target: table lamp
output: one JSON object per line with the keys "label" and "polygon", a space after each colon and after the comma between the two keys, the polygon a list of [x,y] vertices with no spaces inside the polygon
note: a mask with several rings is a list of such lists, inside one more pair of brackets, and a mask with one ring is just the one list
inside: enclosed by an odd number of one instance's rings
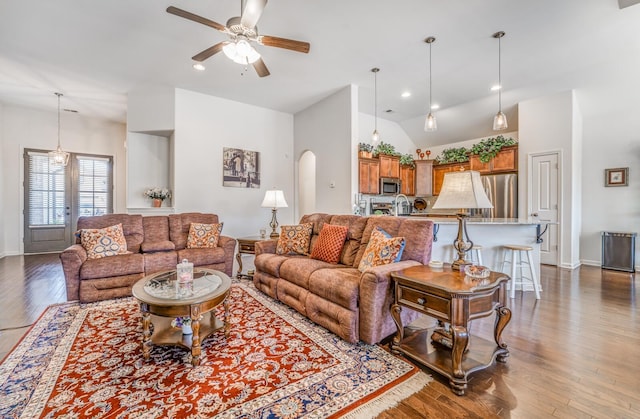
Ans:
{"label": "table lamp", "polygon": [[[469,215],[466,211],[467,209],[484,208],[494,208],[486,194],[481,181],[480,173],[476,171],[459,171],[445,173],[442,187],[439,195],[432,208],[435,209],[457,209],[458,229],[457,238],[454,240],[453,245],[458,254],[458,259],[452,262],[452,270],[458,270],[463,266],[469,263],[465,259],[466,252],[472,248],[473,243],[469,238],[466,229],[466,220]],[[468,241],[463,240],[465,235]]]}
{"label": "table lamp", "polygon": [[261,206],[267,208],[272,208],[272,217],[271,221],[269,225],[272,229],[270,236],[272,238],[277,238],[280,236],[276,231],[278,224],[276,216],[277,208],[288,207],[287,203],[285,199],[284,194],[282,190],[267,190]]}

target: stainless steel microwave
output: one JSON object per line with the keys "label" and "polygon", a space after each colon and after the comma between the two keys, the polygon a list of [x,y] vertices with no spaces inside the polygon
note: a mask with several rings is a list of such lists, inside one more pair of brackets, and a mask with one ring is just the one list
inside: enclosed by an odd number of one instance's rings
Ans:
{"label": "stainless steel microwave", "polygon": [[394,178],[380,177],[380,194],[385,195],[396,195],[401,193],[401,180],[398,178]]}

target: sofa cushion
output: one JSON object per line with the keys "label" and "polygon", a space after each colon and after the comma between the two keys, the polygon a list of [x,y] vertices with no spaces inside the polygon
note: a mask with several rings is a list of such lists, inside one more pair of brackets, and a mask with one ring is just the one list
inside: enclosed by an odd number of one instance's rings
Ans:
{"label": "sofa cushion", "polygon": [[255,257],[254,262],[255,267],[259,271],[265,272],[275,277],[280,277],[280,268],[283,262],[287,260],[290,256],[278,255],[271,253],[262,253],[264,254],[259,254]]}
{"label": "sofa cushion", "polygon": [[280,278],[281,278],[298,285],[308,290],[309,276],[317,270],[325,268],[330,269],[344,268],[343,265],[332,264],[322,261],[300,256],[301,257],[290,257],[281,264],[280,271]]}
{"label": "sofa cushion", "polygon": [[127,253],[127,244],[123,234],[122,223],[99,229],[80,229],[80,236],[81,244],[87,252],[87,259],[95,259],[118,255]]}
{"label": "sofa cushion", "polygon": [[129,275],[133,274],[144,273],[144,259],[142,253],[126,254],[118,255],[106,258],[94,259],[87,259],[80,269],[80,279],[94,279]]}
{"label": "sofa cushion", "polygon": [[336,264],[339,262],[341,253],[344,246],[348,231],[348,227],[328,224],[325,223],[311,252],[311,258],[321,260],[330,263]]}
{"label": "sofa cushion", "polygon": [[193,213],[173,214],[168,214],[170,240],[174,242],[176,250],[185,249],[187,245],[187,239],[191,224],[192,223],[217,224],[219,221],[217,214],[206,214],[194,212]]}
{"label": "sofa cushion", "polygon": [[372,233],[366,249],[360,262],[358,268],[359,271],[363,272],[367,269],[375,266],[384,265],[400,261],[405,244],[405,237],[392,237],[381,228],[376,227]]}
{"label": "sofa cushion", "polygon": [[187,248],[213,248],[217,247],[218,241],[223,227],[223,223],[210,224],[198,223],[191,223],[187,239]]}
{"label": "sofa cushion", "polygon": [[336,304],[354,311],[358,310],[360,273],[356,268],[349,268],[339,269],[320,269],[313,272],[310,276],[308,289],[312,293]]}
{"label": "sofa cushion", "polygon": [[143,253],[147,253],[162,252],[171,251],[175,250],[175,245],[173,242],[166,240],[168,241],[150,241],[152,242],[144,241],[141,245],[141,250]]}
{"label": "sofa cushion", "polygon": [[281,255],[286,254],[301,254],[305,255],[309,253],[311,235],[313,227],[313,223],[303,223],[305,224],[282,226],[281,231],[277,244],[276,253]]}
{"label": "sofa cushion", "polygon": [[182,249],[177,251],[177,260],[181,261],[185,259],[197,266],[216,264],[225,262],[225,250],[221,247],[217,247],[212,249],[207,248]]}

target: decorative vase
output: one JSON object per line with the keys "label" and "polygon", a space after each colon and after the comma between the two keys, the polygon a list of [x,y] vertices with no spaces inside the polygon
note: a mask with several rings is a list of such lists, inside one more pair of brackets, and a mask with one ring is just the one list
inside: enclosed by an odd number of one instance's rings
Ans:
{"label": "decorative vase", "polygon": [[163,201],[160,199],[153,199],[152,202],[152,207],[157,208],[157,207],[161,207]]}
{"label": "decorative vase", "polygon": [[362,158],[372,158],[372,152],[364,151],[360,150],[359,153],[359,157]]}
{"label": "decorative vase", "polygon": [[181,326],[182,330],[182,333],[185,335],[189,335],[193,334],[193,330],[192,329],[191,324],[185,324]]}

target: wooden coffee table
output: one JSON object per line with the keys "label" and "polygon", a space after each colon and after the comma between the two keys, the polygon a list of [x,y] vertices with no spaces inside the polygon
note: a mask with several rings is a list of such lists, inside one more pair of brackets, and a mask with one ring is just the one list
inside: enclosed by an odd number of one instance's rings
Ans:
{"label": "wooden coffee table", "polygon": [[[132,291],[133,295],[139,302],[142,315],[143,331],[143,338],[142,347],[144,359],[149,360],[152,345],[176,345],[190,349],[192,358],[191,364],[195,366],[200,364],[201,348],[201,341],[212,333],[224,327],[225,336],[228,336],[230,325],[228,317],[229,306],[228,297],[230,290],[231,280],[225,273],[215,270],[201,268],[194,268],[194,295],[183,298],[177,298],[175,291],[176,270],[156,273],[143,278],[134,285]],[[177,317],[191,317],[193,334],[184,335],[181,329],[172,327],[170,322]],[[224,307],[224,321],[218,320],[215,316],[213,310],[222,303]],[[153,323],[153,335],[149,328]]]}
{"label": "wooden coffee table", "polygon": [[[489,367],[495,361],[506,362],[509,352],[501,337],[503,331],[511,318],[511,311],[505,306],[506,296],[506,285],[510,278],[503,273],[491,272],[488,278],[481,280],[472,280],[463,273],[453,271],[449,264],[439,270],[424,266],[416,266],[391,273],[394,284],[394,303],[390,309],[398,331],[391,343],[392,352],[403,354],[437,372],[449,378],[450,387],[455,394],[463,395],[467,387],[469,373]],[[400,315],[403,307],[420,312],[438,320],[440,327],[418,330],[405,329]],[[469,321],[488,316],[495,312],[494,342],[469,334]]]}

